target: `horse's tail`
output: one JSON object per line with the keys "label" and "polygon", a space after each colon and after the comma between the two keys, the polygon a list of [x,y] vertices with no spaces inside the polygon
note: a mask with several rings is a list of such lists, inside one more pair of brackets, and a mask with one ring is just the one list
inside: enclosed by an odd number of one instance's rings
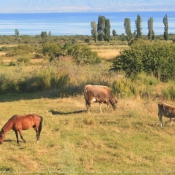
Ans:
{"label": "horse's tail", "polygon": [[41,132],[42,128],[43,117],[41,115],[40,118],[39,131],[38,129],[39,133]]}

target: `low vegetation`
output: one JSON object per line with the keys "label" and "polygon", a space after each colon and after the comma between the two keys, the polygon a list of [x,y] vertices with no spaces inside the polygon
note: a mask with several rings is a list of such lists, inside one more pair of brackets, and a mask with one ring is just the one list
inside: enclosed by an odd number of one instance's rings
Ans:
{"label": "low vegetation", "polygon": [[[164,119],[165,125],[162,129],[159,124],[157,112],[157,102],[161,100],[175,107],[175,93],[174,74],[162,77],[162,68],[159,77],[155,76],[155,72],[146,68],[143,60],[139,62],[139,58],[154,60],[153,54],[149,53],[150,48],[153,52],[160,45],[164,50],[160,50],[160,58],[166,57],[165,49],[173,68],[173,53],[174,43],[162,41],[134,41],[130,46],[118,44],[112,41],[108,43],[99,42],[95,43],[90,40],[88,42],[76,41],[65,39],[55,38],[55,43],[48,40],[45,44],[39,38],[37,44],[32,40],[33,44],[23,43],[15,45],[3,45],[1,49],[0,80],[1,106],[0,117],[0,125],[3,126],[12,115],[34,113],[43,116],[44,120],[43,127],[39,144],[35,143],[35,133],[33,129],[22,132],[27,142],[25,145],[21,140],[19,147],[16,143],[15,135],[13,131],[9,131],[6,135],[5,142],[0,146],[0,150],[2,154],[0,160],[0,173],[11,174],[30,174],[34,173],[43,174],[95,174],[174,174],[175,171],[173,167],[175,159],[173,148],[175,141],[173,138],[174,132],[174,124],[170,128],[168,119]],[[92,104],[92,114],[87,114],[83,94],[84,85],[89,83],[106,85],[112,88],[113,94],[117,97],[119,101],[116,112],[104,105],[103,106],[103,113],[99,113],[99,104]],[[133,65],[137,67],[140,63],[142,69],[132,76],[128,76],[129,66]],[[127,58],[137,61],[132,64],[128,64],[128,68],[122,64]],[[132,54],[136,55],[138,52],[138,57],[134,58]],[[144,47],[149,49],[145,52]],[[8,53],[14,53],[9,56]],[[140,54],[144,57],[139,57]],[[157,52],[157,59],[159,55]]]}

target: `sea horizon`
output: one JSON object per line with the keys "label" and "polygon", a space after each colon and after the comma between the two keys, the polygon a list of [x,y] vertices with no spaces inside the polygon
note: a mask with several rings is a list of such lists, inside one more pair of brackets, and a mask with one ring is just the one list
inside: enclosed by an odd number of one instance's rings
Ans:
{"label": "sea horizon", "polygon": [[136,30],[135,23],[138,13],[142,19],[141,27],[142,25],[142,34],[147,36],[148,32],[148,20],[151,16],[153,19],[153,28],[156,35],[163,35],[164,29],[163,19],[166,14],[168,15],[168,24],[169,28],[168,33],[175,34],[175,12],[172,11],[164,12],[151,11],[147,12],[141,11],[136,12],[53,12],[21,13],[0,13],[0,35],[15,35],[15,29],[18,29],[20,35],[40,35],[42,31],[51,32],[52,35],[59,35],[57,36],[64,35],[91,35],[91,22],[94,21],[98,24],[98,16],[105,16],[105,18],[110,20],[111,30],[110,28],[110,32],[112,36],[112,30],[116,30],[117,34],[125,34],[124,23],[124,18],[129,18],[131,21],[131,28],[132,34]]}

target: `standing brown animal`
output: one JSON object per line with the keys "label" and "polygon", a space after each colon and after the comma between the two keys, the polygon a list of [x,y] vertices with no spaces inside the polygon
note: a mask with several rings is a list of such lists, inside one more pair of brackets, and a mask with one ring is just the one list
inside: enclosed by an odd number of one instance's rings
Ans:
{"label": "standing brown animal", "polygon": [[94,102],[98,102],[100,105],[100,112],[102,112],[101,107],[102,103],[106,103],[108,106],[110,103],[114,110],[116,109],[116,105],[115,105],[118,101],[116,100],[112,94],[111,90],[106,86],[98,85],[86,85],[84,88],[84,97],[86,104],[86,105],[88,112],[90,112],[91,104]]}
{"label": "standing brown animal", "polygon": [[19,132],[21,139],[26,143],[22,135],[22,130],[27,130],[33,127],[36,132],[36,138],[38,143],[40,137],[40,133],[42,129],[42,123],[43,119],[42,117],[35,114],[29,114],[24,116],[16,115],[12,116],[8,121],[2,128],[0,132],[0,143],[4,143],[2,142],[4,141],[6,132],[7,132],[12,129],[13,130],[15,131],[17,142],[19,145],[18,132]]}
{"label": "standing brown animal", "polygon": [[163,127],[163,123],[162,118],[164,116],[168,118],[170,118],[170,127],[172,124],[173,118],[175,118],[175,108],[164,103],[160,102],[158,104],[158,115],[161,127]]}

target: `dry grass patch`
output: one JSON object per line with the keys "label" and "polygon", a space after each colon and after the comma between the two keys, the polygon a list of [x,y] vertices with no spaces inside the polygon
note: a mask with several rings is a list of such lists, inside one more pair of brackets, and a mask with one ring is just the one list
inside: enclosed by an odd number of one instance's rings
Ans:
{"label": "dry grass patch", "polygon": [[97,53],[100,58],[107,59],[112,59],[119,55],[121,50],[109,49],[105,49],[103,50],[91,50],[96,52],[97,52]]}
{"label": "dry grass patch", "polygon": [[14,47],[18,46],[18,44],[0,44],[0,47]]}
{"label": "dry grass patch", "polygon": [[7,52],[3,51],[1,51],[0,54],[0,56],[5,56]]}

